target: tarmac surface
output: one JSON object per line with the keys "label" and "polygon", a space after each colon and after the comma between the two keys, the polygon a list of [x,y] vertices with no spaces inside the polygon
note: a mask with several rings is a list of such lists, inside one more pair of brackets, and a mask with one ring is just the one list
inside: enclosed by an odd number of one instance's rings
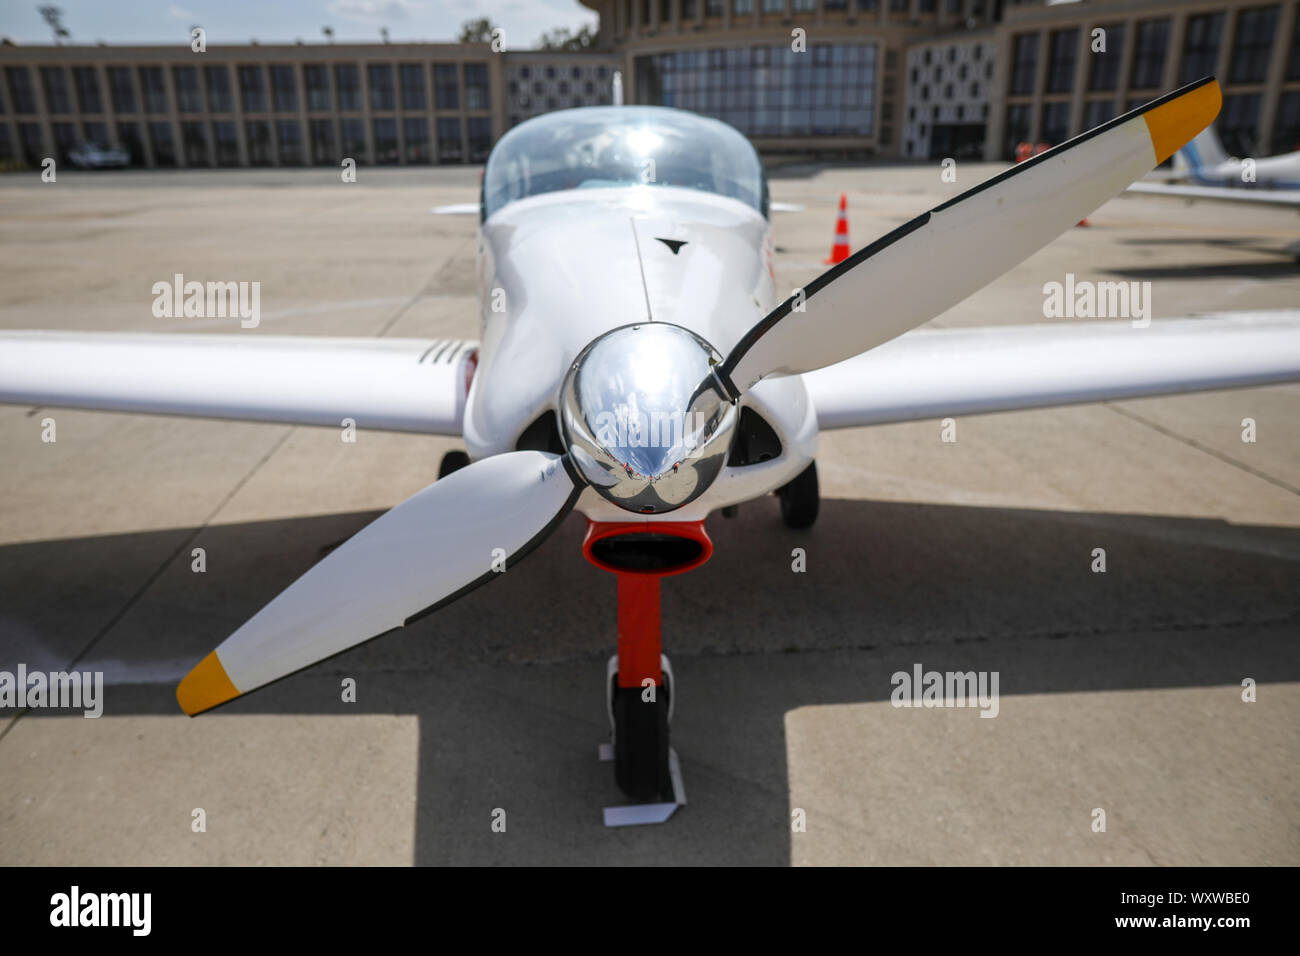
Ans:
{"label": "tarmac surface", "polygon": [[[600,808],[623,802],[596,745],[608,735],[601,678],[615,642],[615,581],[580,558],[583,519],[576,515],[507,578],[431,616],[193,720],[179,713],[174,685],[201,657],[342,539],[431,481],[454,440],[364,432],[346,445],[335,430],[0,406],[0,669],[104,671],[104,716],[0,710],[0,864],[1300,864],[1300,385],[959,419],[956,443],[942,442],[939,421],[823,433],[819,455],[823,514],[810,532],[786,530],[771,498],[708,521],[717,551],[706,567],[664,583],[664,635],[679,683],[673,731],[689,803],[664,826],[606,830]],[[432,217],[430,206],[476,199],[477,168],[363,170],[354,185],[325,170],[61,173],[53,185],[31,173],[0,176],[0,328],[236,332],[239,320],[154,319],[150,286],[171,276],[262,281],[263,333],[476,338],[475,216]],[[1300,236],[1294,212],[1126,196],[934,322],[942,327],[1043,322],[1043,283],[1077,279],[1150,281],[1156,319],[1204,311],[1300,307],[1300,271],[1283,248]],[[772,177],[773,199],[806,207],[774,215],[779,283],[793,289],[823,270],[840,193],[847,193],[854,248],[1001,168],[964,163],[948,185],[936,165],[785,168]],[[893,672],[996,670],[999,711],[891,707]],[[806,549],[807,572],[791,573],[791,549]],[[57,442],[40,441],[44,417],[57,419]],[[206,549],[207,572],[190,571],[194,547]],[[357,680],[356,703],[342,702],[341,681]],[[1256,420],[1257,441],[1242,442],[1242,419]],[[1093,549],[1106,549],[1107,572],[1093,573]],[[1244,679],[1256,681],[1256,702],[1242,701]]]}

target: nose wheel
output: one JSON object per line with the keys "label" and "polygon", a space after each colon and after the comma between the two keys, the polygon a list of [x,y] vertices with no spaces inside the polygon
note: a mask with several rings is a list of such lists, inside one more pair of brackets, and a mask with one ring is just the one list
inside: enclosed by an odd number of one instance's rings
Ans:
{"label": "nose wheel", "polygon": [[779,498],[782,518],[787,527],[794,529],[805,529],[811,527],[816,520],[819,510],[819,486],[815,462],[810,462],[806,469],[787,484],[778,489],[776,493]]}

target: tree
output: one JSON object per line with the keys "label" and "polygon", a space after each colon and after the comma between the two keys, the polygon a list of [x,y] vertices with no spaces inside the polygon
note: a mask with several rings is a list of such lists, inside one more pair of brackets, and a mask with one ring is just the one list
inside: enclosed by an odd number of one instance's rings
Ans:
{"label": "tree", "polygon": [[493,33],[497,28],[488,17],[482,17],[466,21],[461,26],[457,42],[466,43],[491,43]]}
{"label": "tree", "polygon": [[334,29],[330,26],[322,26],[322,32],[328,42],[333,43]]}
{"label": "tree", "polygon": [[566,27],[558,27],[549,32],[542,35],[537,42],[537,48],[544,50],[578,51],[593,48],[596,44],[599,34],[589,26],[583,25],[576,34]]}
{"label": "tree", "polygon": [[56,45],[61,44],[62,40],[70,37],[70,33],[62,24],[63,11],[59,7],[51,5],[37,7],[38,11],[52,31],[54,35]]}

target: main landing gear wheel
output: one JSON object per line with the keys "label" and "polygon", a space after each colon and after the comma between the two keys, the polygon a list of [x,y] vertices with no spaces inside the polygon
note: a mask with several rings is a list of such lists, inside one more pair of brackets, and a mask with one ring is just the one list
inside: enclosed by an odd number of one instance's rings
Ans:
{"label": "main landing gear wheel", "polygon": [[816,520],[819,510],[819,487],[815,462],[811,462],[804,471],[787,484],[778,489],[776,493],[779,498],[782,517],[785,524],[792,529],[805,529],[812,526]]}
{"label": "main landing gear wheel", "polygon": [[467,453],[461,450],[453,450],[444,454],[439,467],[438,478],[444,478],[470,464],[470,460]]}
{"label": "main landing gear wheel", "polygon": [[617,658],[611,660],[609,703],[612,728],[616,783],[630,799],[645,802],[674,802],[674,791],[669,760],[669,725],[671,716],[672,676],[665,656],[662,669],[665,683],[656,687],[653,701],[644,699],[648,688],[617,686]]}

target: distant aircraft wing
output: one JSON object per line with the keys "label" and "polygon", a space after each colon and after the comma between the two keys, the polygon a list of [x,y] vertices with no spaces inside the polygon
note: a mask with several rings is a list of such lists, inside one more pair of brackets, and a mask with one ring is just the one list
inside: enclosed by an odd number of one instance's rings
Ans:
{"label": "distant aircraft wing", "polygon": [[432,207],[431,213],[435,215],[479,215],[481,207],[479,203],[461,203]]}
{"label": "distant aircraft wing", "polygon": [[1229,201],[1256,204],[1300,207],[1300,191],[1257,188],[1237,188],[1168,184],[1152,182],[1138,182],[1128,187],[1127,192],[1195,200]]}
{"label": "distant aircraft wing", "polygon": [[917,329],[863,355],[804,375],[822,430],[848,427],[1300,381],[1300,311],[1220,313],[1196,318],[1157,320],[1140,329],[1129,321],[1043,324],[981,328]]}
{"label": "distant aircraft wing", "polygon": [[459,340],[259,336],[247,333],[213,334],[159,334],[11,331],[0,333],[0,403],[75,408],[338,427],[348,417],[360,428],[460,436],[468,383],[477,359],[477,343]]}

